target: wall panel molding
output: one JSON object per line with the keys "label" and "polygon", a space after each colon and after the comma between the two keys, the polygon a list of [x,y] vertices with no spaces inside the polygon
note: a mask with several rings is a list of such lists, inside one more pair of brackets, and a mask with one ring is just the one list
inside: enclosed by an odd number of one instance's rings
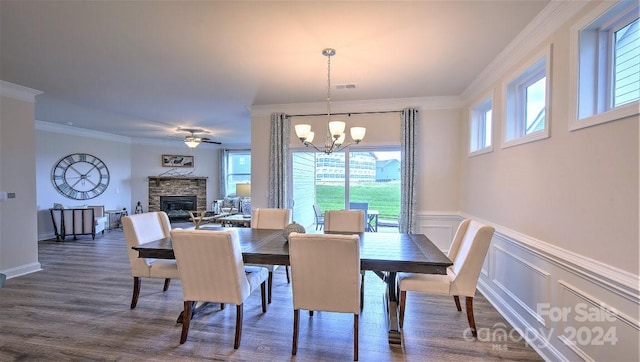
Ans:
{"label": "wall panel molding", "polygon": [[[621,360],[640,360],[637,342],[640,338],[640,293],[639,276],[561,248],[546,242],[468,214],[455,212],[430,212],[419,215],[419,230],[427,231],[444,230],[448,226],[454,229],[464,218],[471,218],[496,228],[489,252],[478,281],[478,290],[545,360]],[[604,305],[615,313],[615,321],[600,322],[573,318],[579,308],[597,308]],[[616,332],[617,344],[599,344],[597,339],[600,327]],[[569,307],[570,319],[560,320],[550,317],[549,311],[557,312]],[[451,241],[439,240],[441,250],[448,250]],[[485,328],[498,328],[495,326],[481,326]]]}

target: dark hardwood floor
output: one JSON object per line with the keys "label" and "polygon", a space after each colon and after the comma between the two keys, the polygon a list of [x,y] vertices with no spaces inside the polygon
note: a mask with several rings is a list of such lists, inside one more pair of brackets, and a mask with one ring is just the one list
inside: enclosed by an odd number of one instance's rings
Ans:
{"label": "dark hardwood floor", "polygon": [[[187,343],[179,345],[181,327],[175,321],[182,308],[181,281],[173,280],[167,293],[162,293],[163,281],[144,279],[137,308],[130,310],[132,282],[123,234],[119,229],[95,237],[95,241],[90,237],[68,238],[65,242],[45,241],[39,242],[39,258],[43,271],[7,280],[0,292],[0,361],[70,361],[175,360],[186,361],[209,360],[258,361],[352,361],[352,315],[320,312],[309,318],[307,313],[301,313],[299,345],[297,356],[291,356],[293,316],[290,286],[286,282],[283,268],[278,268],[274,277],[273,301],[265,315],[261,312],[259,292],[252,294],[245,304],[242,342],[238,350],[233,349],[235,308],[211,308],[192,320]],[[491,341],[488,335],[496,329],[511,331],[509,325],[478,292],[474,299],[476,321],[481,339],[470,340],[465,312],[457,312],[452,298],[408,294],[403,346],[387,344],[382,302],[384,284],[370,271],[366,276],[364,309],[360,317],[359,361],[481,361],[494,360],[537,361],[542,360],[535,351],[517,338],[505,341]]]}

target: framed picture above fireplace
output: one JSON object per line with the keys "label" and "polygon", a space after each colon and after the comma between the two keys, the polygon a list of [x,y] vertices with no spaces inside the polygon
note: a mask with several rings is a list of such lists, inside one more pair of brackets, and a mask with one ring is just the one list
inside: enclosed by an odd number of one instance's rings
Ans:
{"label": "framed picture above fireplace", "polygon": [[194,156],[184,155],[162,155],[162,167],[194,167]]}

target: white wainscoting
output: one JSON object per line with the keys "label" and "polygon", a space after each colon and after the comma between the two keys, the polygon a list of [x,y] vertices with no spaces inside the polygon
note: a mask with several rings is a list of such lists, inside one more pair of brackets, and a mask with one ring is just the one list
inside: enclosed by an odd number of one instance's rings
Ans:
{"label": "white wainscoting", "polygon": [[[472,218],[495,227],[496,231],[478,282],[478,290],[509,322],[514,329],[546,360],[629,361],[640,361],[638,343],[640,336],[640,293],[638,276],[554,246],[542,241],[506,228],[466,214],[430,212],[418,215],[419,230],[426,235],[442,250],[446,253],[460,222],[465,218]],[[479,336],[496,336],[505,325],[493,326],[477,325]],[[500,345],[500,339],[485,338],[478,342]],[[520,338],[510,331],[506,331],[508,338]]]}

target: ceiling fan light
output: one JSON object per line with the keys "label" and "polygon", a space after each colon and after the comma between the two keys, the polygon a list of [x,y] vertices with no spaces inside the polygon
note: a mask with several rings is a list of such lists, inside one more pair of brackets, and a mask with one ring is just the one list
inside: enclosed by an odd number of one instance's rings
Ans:
{"label": "ceiling fan light", "polygon": [[365,136],[366,131],[366,127],[352,127],[350,130],[351,136],[353,140],[357,143],[363,140]]}
{"label": "ceiling fan light", "polygon": [[196,148],[199,144],[201,140],[195,137],[186,137],[184,141],[186,145],[190,148]]}

